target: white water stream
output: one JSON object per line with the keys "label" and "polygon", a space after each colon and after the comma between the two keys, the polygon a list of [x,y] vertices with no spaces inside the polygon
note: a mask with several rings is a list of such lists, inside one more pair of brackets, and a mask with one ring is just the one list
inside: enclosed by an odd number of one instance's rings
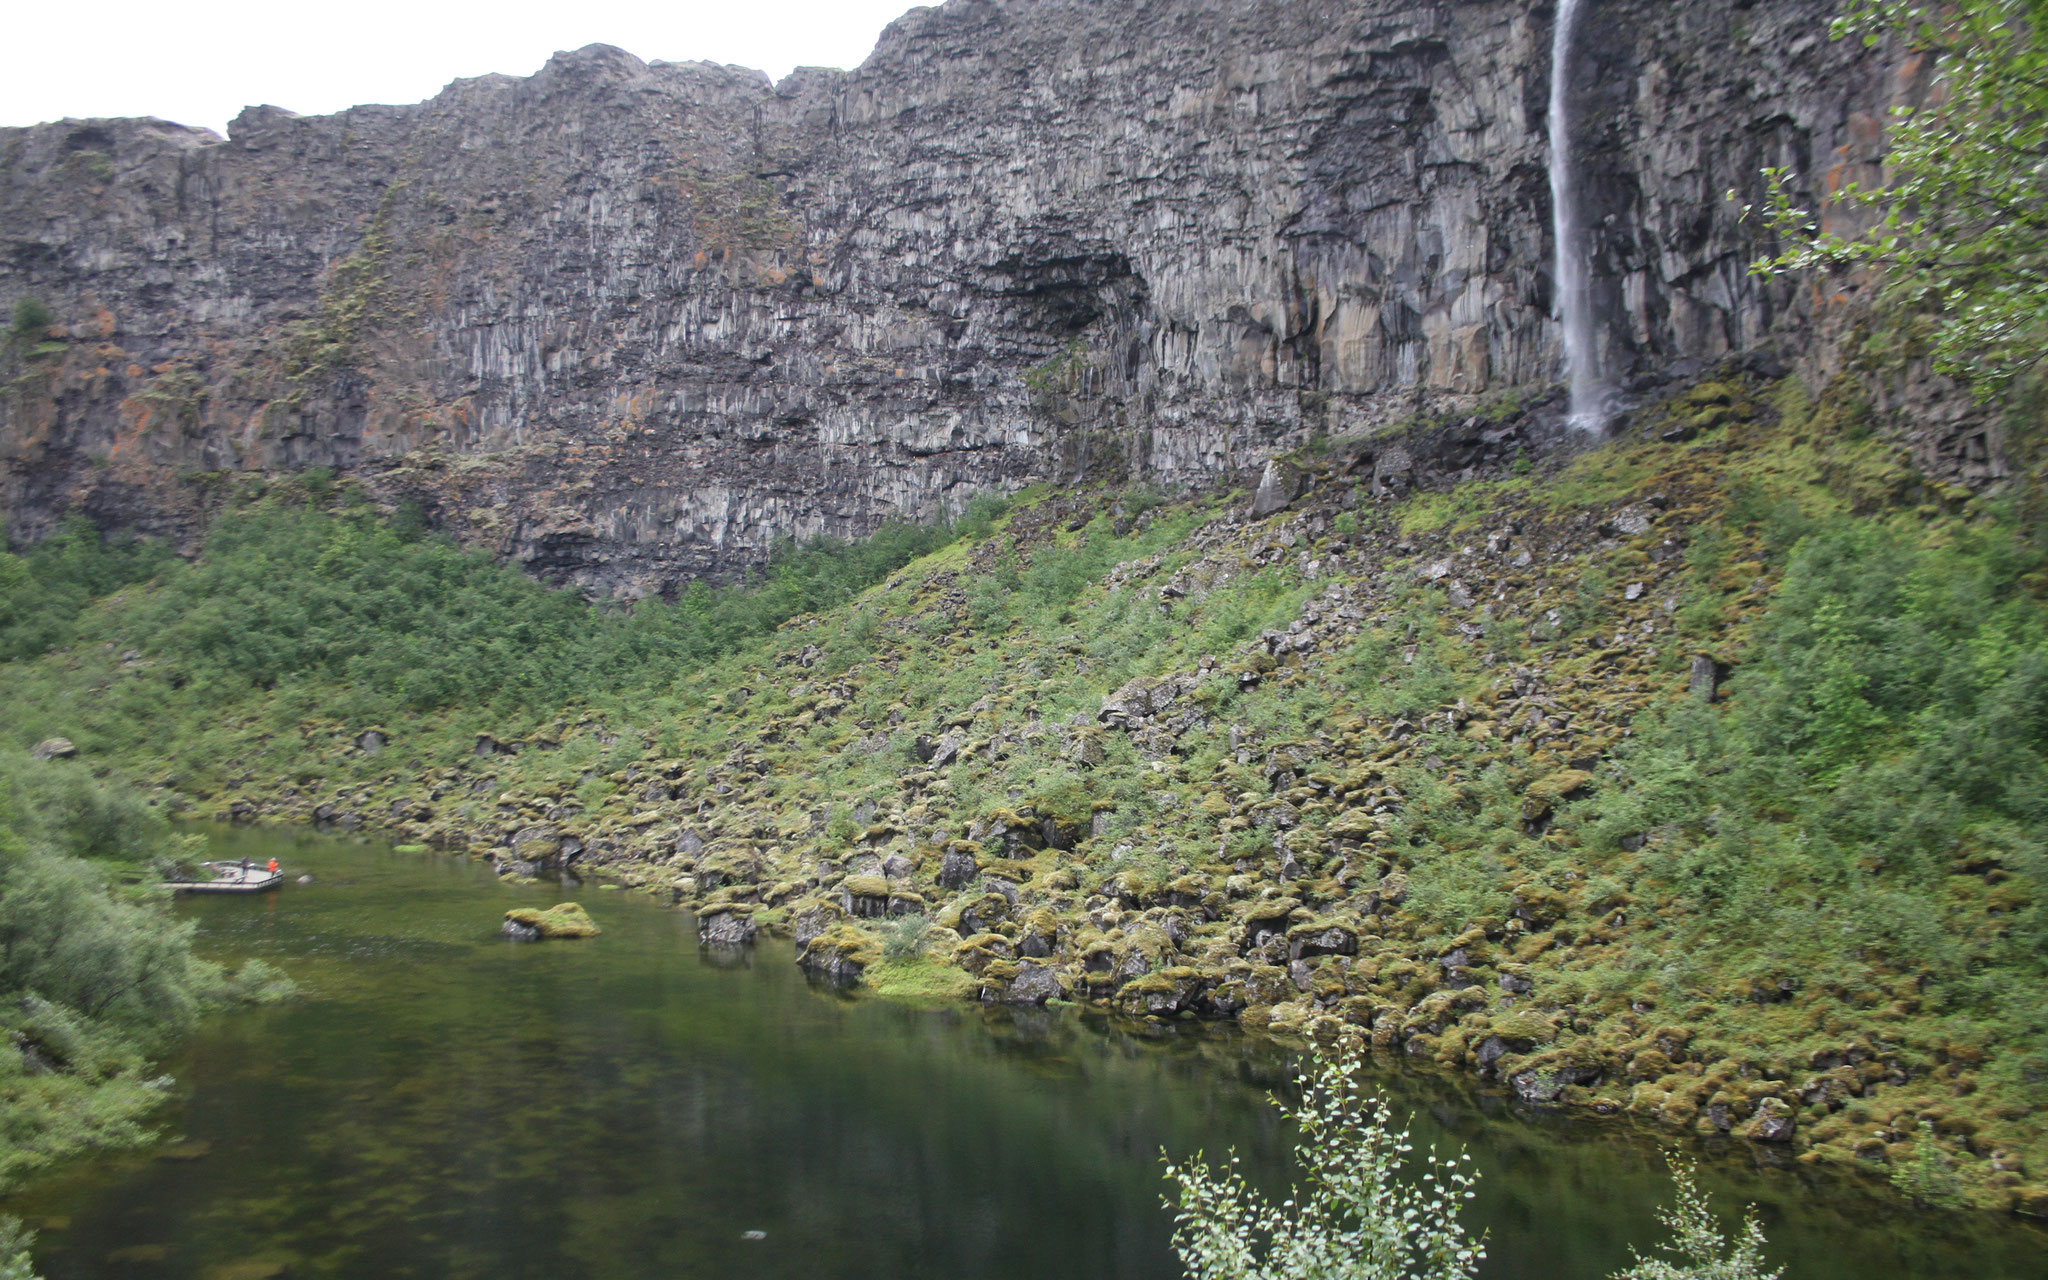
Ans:
{"label": "white water stream", "polygon": [[1558,0],[1553,36],[1548,125],[1550,144],[1549,173],[1553,204],[1554,276],[1569,390],[1569,422],[1576,430],[1597,431],[1605,424],[1607,392],[1600,378],[1587,257],[1573,171],[1568,102],[1570,54],[1582,0]]}

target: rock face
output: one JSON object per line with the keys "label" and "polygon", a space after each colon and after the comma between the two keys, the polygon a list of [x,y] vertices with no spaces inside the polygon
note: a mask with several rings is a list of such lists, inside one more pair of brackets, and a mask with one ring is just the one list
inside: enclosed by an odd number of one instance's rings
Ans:
{"label": "rock face", "polygon": [[[858,71],[801,70],[777,84],[741,68],[643,61],[604,45],[559,55],[533,77],[459,80],[430,102],[311,118],[258,106],[233,121],[228,139],[154,119],[75,121],[0,131],[0,306],[39,298],[56,316],[49,331],[12,342],[0,440],[9,535],[38,537],[67,509],[189,538],[225,472],[330,467],[533,569],[599,589],[652,590],[757,560],[777,535],[860,534],[888,516],[939,513],[981,489],[1135,472],[1170,486],[1256,478],[1275,450],[1556,381],[1545,128],[1550,13],[1506,0],[954,0],[898,20]],[[1745,274],[1757,247],[1723,192],[1755,193],[1763,165],[1786,164],[1813,184],[1873,171],[1887,91],[1880,56],[1826,39],[1824,0],[1592,0],[1572,74],[1604,350],[1619,372],[1721,356],[1809,326],[1804,292]],[[1961,425],[1933,447],[1984,452]]]}
{"label": "rock face", "polygon": [[700,943],[708,947],[721,948],[736,948],[752,944],[757,934],[757,927],[752,917],[752,908],[735,908],[729,906],[719,910],[707,910],[699,915],[697,924]]}

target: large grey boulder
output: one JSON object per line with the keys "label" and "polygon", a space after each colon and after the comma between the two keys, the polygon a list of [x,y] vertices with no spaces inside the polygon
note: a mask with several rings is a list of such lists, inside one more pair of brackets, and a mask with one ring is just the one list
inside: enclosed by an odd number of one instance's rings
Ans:
{"label": "large grey boulder", "polygon": [[951,890],[958,890],[973,882],[979,870],[979,863],[972,853],[956,847],[948,850],[943,856],[937,880],[940,887]]}
{"label": "large grey boulder", "polygon": [[710,947],[733,948],[749,945],[755,940],[757,929],[751,910],[728,907],[720,909],[708,908],[698,916],[697,927],[700,944]]}
{"label": "large grey boulder", "polygon": [[1251,512],[1252,518],[1263,518],[1285,509],[1304,491],[1306,475],[1299,466],[1286,458],[1276,457],[1268,460],[1253,498]]}
{"label": "large grey boulder", "polygon": [[562,848],[562,839],[558,828],[551,824],[542,823],[529,825],[515,832],[509,843],[512,859],[545,868],[554,866],[559,859]]}

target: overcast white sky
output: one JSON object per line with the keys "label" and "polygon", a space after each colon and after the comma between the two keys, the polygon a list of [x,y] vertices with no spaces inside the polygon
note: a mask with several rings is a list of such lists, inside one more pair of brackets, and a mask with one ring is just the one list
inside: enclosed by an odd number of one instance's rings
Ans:
{"label": "overcast white sky", "polygon": [[90,6],[29,2],[9,7],[5,59],[0,61],[0,125],[23,125],[68,117],[154,116],[219,130],[246,105],[269,103],[304,114],[328,113],[363,103],[411,103],[430,97],[452,79],[490,73],[530,75],[555,51],[600,42],[619,46],[647,60],[710,60],[758,68],[779,79],[797,65],[855,67],[867,57],[884,25],[916,5],[909,0],[669,0],[653,4],[635,0],[511,0],[462,4],[439,0],[199,0],[191,5],[105,0]]}

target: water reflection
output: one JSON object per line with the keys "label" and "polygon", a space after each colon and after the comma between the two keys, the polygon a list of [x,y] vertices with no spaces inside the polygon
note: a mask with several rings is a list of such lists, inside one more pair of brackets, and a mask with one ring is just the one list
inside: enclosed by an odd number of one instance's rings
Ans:
{"label": "water reflection", "polygon": [[[48,1278],[258,1280],[258,1276],[625,1277],[713,1275],[875,1277],[1172,1277],[1157,1153],[1239,1147],[1257,1178],[1284,1182],[1287,1135],[1264,1097],[1290,1070],[1284,1052],[1228,1030],[1125,1022],[1073,1010],[908,1009],[811,989],[780,944],[740,954],[700,951],[690,921],[643,898],[589,887],[573,891],[606,932],[593,942],[517,946],[494,938],[499,912],[570,896],[561,886],[501,887],[473,863],[270,833],[223,834],[223,856],[277,857],[314,883],[285,886],[269,904],[207,899],[185,904],[214,953],[270,957],[297,975],[313,997],[300,1005],[216,1020],[172,1066],[185,1086],[170,1126],[189,1146],[93,1162],[8,1208],[45,1225],[40,1261]],[[1476,1215],[1490,1233],[1489,1279],[1604,1277],[1656,1234],[1651,1212],[1667,1189],[1655,1139],[1625,1124],[1528,1113],[1457,1081],[1390,1069],[1385,1084],[1427,1140],[1470,1144],[1485,1175]],[[1849,1187],[1755,1166],[1737,1150],[1713,1164],[1708,1182],[1726,1204],[1762,1201],[1777,1260],[1800,1280],[1882,1276],[2037,1276],[2044,1235],[2005,1218],[1904,1219]]]}

